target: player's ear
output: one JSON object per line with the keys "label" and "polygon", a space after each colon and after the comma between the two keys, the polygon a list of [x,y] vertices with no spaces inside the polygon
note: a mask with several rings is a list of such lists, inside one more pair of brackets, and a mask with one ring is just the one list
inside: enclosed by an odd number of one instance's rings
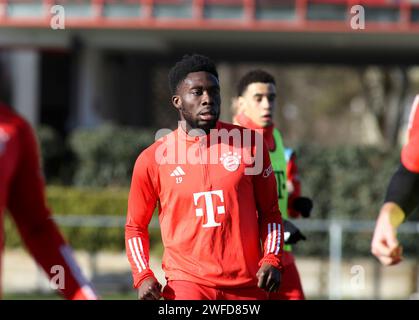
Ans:
{"label": "player's ear", "polygon": [[176,109],[180,110],[182,106],[181,97],[178,95],[173,95],[171,101],[172,99],[172,104]]}
{"label": "player's ear", "polygon": [[246,103],[245,104],[245,99],[241,96],[240,96],[236,98],[236,107],[237,113],[242,113],[244,110]]}

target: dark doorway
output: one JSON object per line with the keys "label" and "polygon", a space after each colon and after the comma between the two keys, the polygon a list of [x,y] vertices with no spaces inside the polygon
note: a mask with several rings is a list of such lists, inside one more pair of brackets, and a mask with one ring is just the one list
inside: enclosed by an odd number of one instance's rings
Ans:
{"label": "dark doorway", "polygon": [[41,124],[50,126],[59,132],[63,135],[67,134],[67,129],[70,111],[70,94],[71,84],[70,80],[71,74],[71,56],[69,52],[63,51],[43,51],[41,54],[41,68],[40,91],[40,111],[41,109],[40,120]]}

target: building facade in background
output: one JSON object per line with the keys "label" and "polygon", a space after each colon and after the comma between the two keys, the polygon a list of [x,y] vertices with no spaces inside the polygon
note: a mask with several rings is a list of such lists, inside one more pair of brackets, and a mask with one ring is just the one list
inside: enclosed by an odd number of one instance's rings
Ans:
{"label": "building facade in background", "polygon": [[[419,44],[415,40],[419,31],[419,2],[413,0],[402,5],[400,1],[370,0],[357,1],[339,0],[286,0],[282,1],[262,0],[206,0],[202,1],[184,0],[59,0],[55,1],[37,0],[8,0],[0,3],[0,60],[4,82],[3,99],[9,102],[34,125],[43,124],[48,125],[65,134],[78,127],[94,127],[106,122],[139,127],[165,127],[173,123],[176,113],[166,107],[170,102],[166,77],[168,67],[184,53],[197,52],[211,56],[219,65],[221,79],[225,79],[222,92],[224,105],[222,119],[231,119],[231,114],[227,106],[235,93],[232,85],[238,77],[235,65],[247,63],[268,63],[286,65],[290,63],[363,64],[374,63],[413,62],[419,54]],[[365,19],[365,30],[355,29],[351,23],[354,18]],[[364,11],[351,11],[356,4],[361,4]]]}

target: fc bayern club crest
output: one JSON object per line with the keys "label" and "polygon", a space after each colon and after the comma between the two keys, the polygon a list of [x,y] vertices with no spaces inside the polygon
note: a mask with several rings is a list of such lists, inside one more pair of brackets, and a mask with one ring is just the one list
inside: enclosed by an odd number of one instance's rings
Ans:
{"label": "fc bayern club crest", "polygon": [[229,153],[224,153],[220,158],[220,160],[226,170],[232,172],[236,171],[239,167],[240,166],[241,156],[239,155],[235,152],[227,152]]}

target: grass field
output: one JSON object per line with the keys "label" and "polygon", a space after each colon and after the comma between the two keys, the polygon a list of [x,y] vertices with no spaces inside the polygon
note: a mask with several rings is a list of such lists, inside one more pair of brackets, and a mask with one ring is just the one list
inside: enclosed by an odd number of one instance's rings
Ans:
{"label": "grass field", "polygon": [[[4,300],[63,300],[58,294],[52,294],[32,293],[18,294],[4,294],[2,298]],[[136,300],[136,291],[126,293],[118,293],[106,294],[100,295],[101,300]]]}

